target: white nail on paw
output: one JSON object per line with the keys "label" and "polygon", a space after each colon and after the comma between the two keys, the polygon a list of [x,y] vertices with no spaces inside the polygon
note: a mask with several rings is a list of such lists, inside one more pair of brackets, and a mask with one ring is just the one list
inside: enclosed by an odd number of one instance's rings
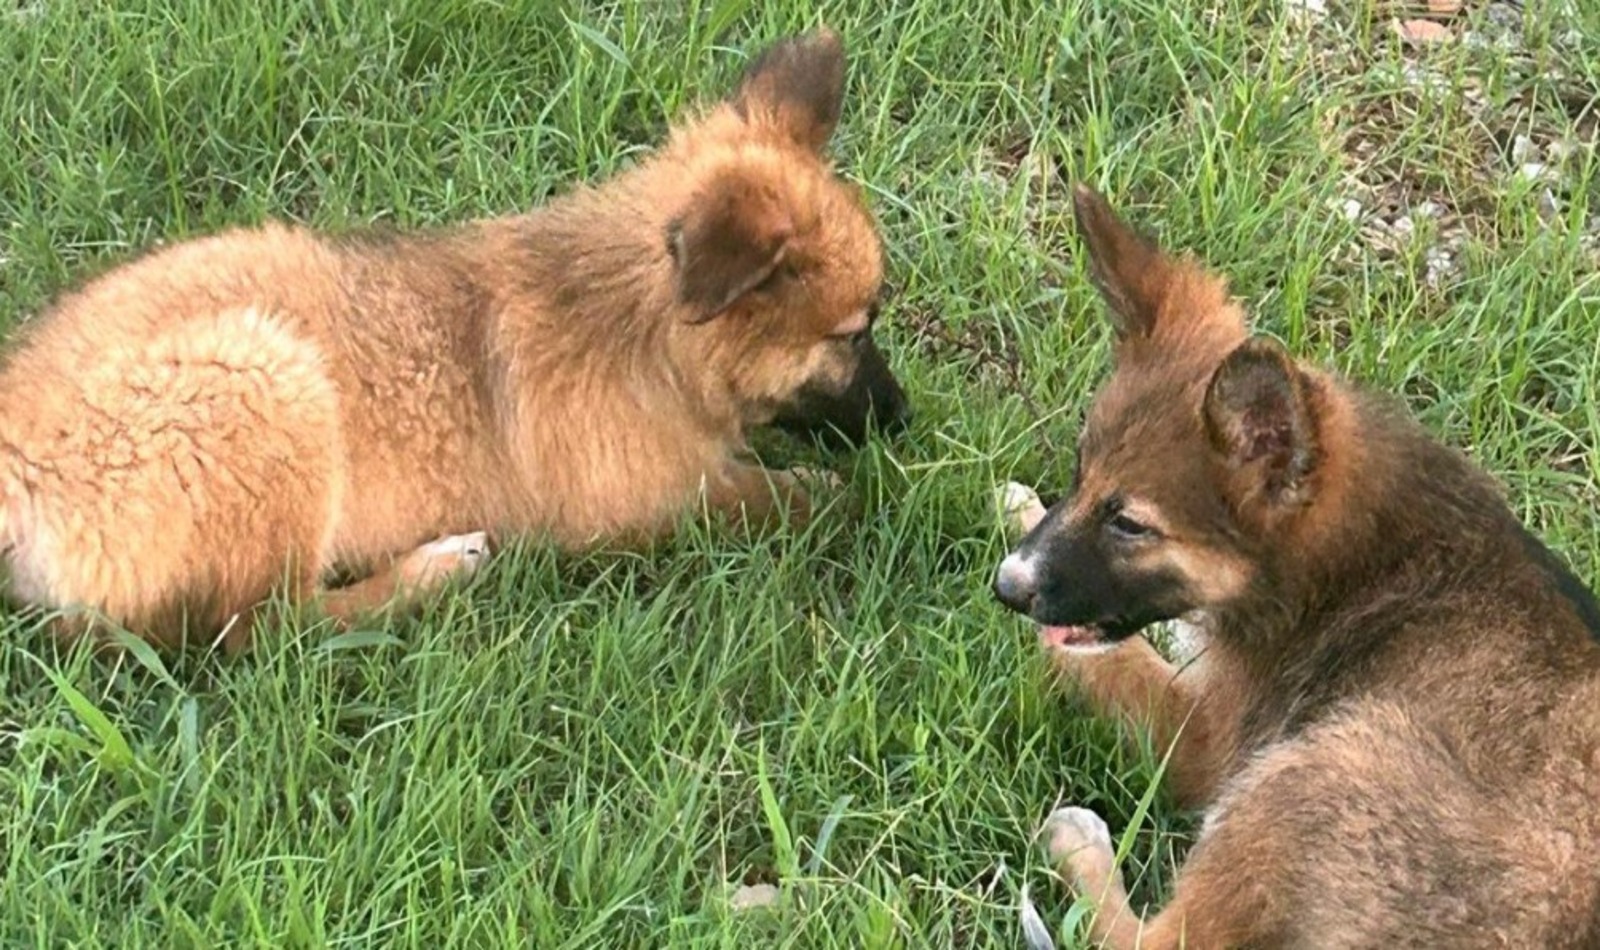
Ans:
{"label": "white nail on paw", "polygon": [[997,501],[1004,516],[1014,529],[1024,532],[1030,531],[1043,517],[1046,511],[1036,491],[1029,487],[1016,482],[1008,482],[997,489]]}
{"label": "white nail on paw", "polygon": [[1079,807],[1064,807],[1056,810],[1050,815],[1045,824],[1047,854],[1052,863],[1061,863],[1076,853],[1086,850],[1096,850],[1108,853],[1114,852],[1109,830],[1103,819],[1091,810]]}
{"label": "white nail on paw", "polygon": [[475,573],[487,558],[489,550],[486,531],[445,537],[421,546],[408,557],[404,569],[405,574],[415,582],[437,582],[452,576],[468,577]]}

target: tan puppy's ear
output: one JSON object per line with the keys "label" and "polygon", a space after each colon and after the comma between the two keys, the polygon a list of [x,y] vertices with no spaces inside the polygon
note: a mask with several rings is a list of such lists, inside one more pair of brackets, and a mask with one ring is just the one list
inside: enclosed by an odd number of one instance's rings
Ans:
{"label": "tan puppy's ear", "polygon": [[689,323],[703,323],[721,314],[773,276],[782,262],[794,233],[793,218],[777,190],[771,184],[729,168],[711,177],[697,192],[686,211],[672,221],[667,230],[668,249],[676,266],[678,299],[691,309]]}
{"label": "tan puppy's ear", "polygon": [[785,39],[770,47],[749,64],[731,104],[747,123],[774,126],[799,145],[820,153],[833,135],[841,114],[845,80],[845,58],[841,38],[829,29],[821,29],[809,34]]}

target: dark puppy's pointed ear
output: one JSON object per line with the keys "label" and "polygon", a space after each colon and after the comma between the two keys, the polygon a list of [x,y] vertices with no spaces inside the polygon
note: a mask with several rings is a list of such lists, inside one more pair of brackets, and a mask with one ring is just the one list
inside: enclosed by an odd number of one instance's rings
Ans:
{"label": "dark puppy's pointed ear", "polygon": [[1232,351],[1216,370],[1208,386],[1203,405],[1205,425],[1212,446],[1236,471],[1254,467],[1260,474],[1260,487],[1271,501],[1292,501],[1299,498],[1304,479],[1314,471],[1319,459],[1319,436],[1310,382],[1281,344],[1266,337],[1252,337]]}
{"label": "dark puppy's pointed ear", "polygon": [[785,39],[768,48],[749,64],[732,102],[739,115],[747,121],[765,120],[773,123],[801,146],[820,152],[827,144],[839,122],[845,85],[845,58],[842,42],[836,33],[825,28],[811,33]]}
{"label": "dark puppy's pointed ear", "polygon": [[1079,184],[1074,188],[1074,212],[1076,227],[1088,251],[1089,276],[1109,308],[1111,321],[1119,340],[1134,336],[1149,336],[1154,327],[1162,301],[1173,271],[1170,261],[1156,245],[1123,222],[1099,193],[1087,185]]}
{"label": "dark puppy's pointed ear", "polygon": [[690,307],[689,323],[701,323],[718,316],[772,276],[782,262],[794,232],[793,220],[778,191],[771,185],[733,168],[712,176],[698,191],[685,211],[672,221],[666,232],[667,247],[676,268],[679,300]]}

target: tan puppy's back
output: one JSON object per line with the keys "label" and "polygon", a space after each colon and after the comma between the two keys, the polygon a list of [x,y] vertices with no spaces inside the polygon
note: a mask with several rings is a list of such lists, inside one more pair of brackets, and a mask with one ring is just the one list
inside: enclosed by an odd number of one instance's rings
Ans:
{"label": "tan puppy's back", "polygon": [[[287,232],[273,229],[247,242],[218,238],[155,253],[120,274],[93,282],[38,321],[0,375],[0,401],[29,411],[0,413],[0,445],[6,449],[0,481],[6,492],[4,524],[16,592],[28,600],[65,604],[92,603],[134,625],[170,630],[174,612],[187,608],[194,623],[221,624],[210,607],[259,600],[284,579],[285,561],[268,557],[260,538],[271,538],[309,571],[320,565],[344,483],[337,464],[342,452],[336,392],[317,344],[253,301],[262,260],[281,263],[307,248]],[[171,602],[170,594],[195,582],[211,596],[186,605]],[[292,498],[277,488],[286,483],[300,487]]]}
{"label": "tan puppy's back", "polygon": [[125,625],[174,637],[182,620],[194,629],[224,626],[240,604],[257,603],[283,582],[308,591],[331,564],[370,569],[390,552],[409,551],[429,537],[517,519],[508,509],[504,455],[494,450],[483,370],[470,360],[483,352],[480,312],[460,305],[466,265],[443,239],[414,242],[334,242],[301,230],[271,224],[162,248],[67,295],[30,327],[0,373],[5,402],[27,409],[0,414],[0,445],[7,446],[5,531],[12,553],[14,593],[33,602],[91,605]]}
{"label": "tan puppy's back", "polygon": [[[883,280],[879,236],[857,190],[836,177],[822,152],[838,120],[844,68],[840,40],[828,31],[781,42],[754,60],[734,95],[675,128],[660,152],[607,182],[576,188],[532,211],[425,232],[331,236],[279,225],[231,231],[160,249],[68,293],[24,330],[0,369],[0,549],[23,601],[84,614],[70,628],[105,619],[166,643],[224,626],[233,648],[249,640],[237,622],[279,584],[342,619],[414,596],[480,563],[489,534],[528,535],[568,548],[658,538],[698,506],[765,524],[808,515],[809,500],[795,475],[749,464],[747,427],[840,424],[852,431],[904,417],[904,398],[870,336]],[[318,588],[333,568],[368,577],[334,592]]]}

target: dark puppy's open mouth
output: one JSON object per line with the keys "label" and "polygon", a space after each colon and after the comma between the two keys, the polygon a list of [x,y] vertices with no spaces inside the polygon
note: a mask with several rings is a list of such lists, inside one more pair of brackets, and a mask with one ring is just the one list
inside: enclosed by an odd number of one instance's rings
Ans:
{"label": "dark puppy's open mouth", "polygon": [[1040,624],[1039,635],[1041,642],[1048,646],[1076,649],[1111,647],[1131,637],[1157,621],[1142,623],[1115,621],[1096,624],[1061,625]]}
{"label": "dark puppy's open mouth", "polygon": [[1040,631],[1040,640],[1049,646],[1076,647],[1101,646],[1109,642],[1100,628],[1095,626],[1041,626]]}

